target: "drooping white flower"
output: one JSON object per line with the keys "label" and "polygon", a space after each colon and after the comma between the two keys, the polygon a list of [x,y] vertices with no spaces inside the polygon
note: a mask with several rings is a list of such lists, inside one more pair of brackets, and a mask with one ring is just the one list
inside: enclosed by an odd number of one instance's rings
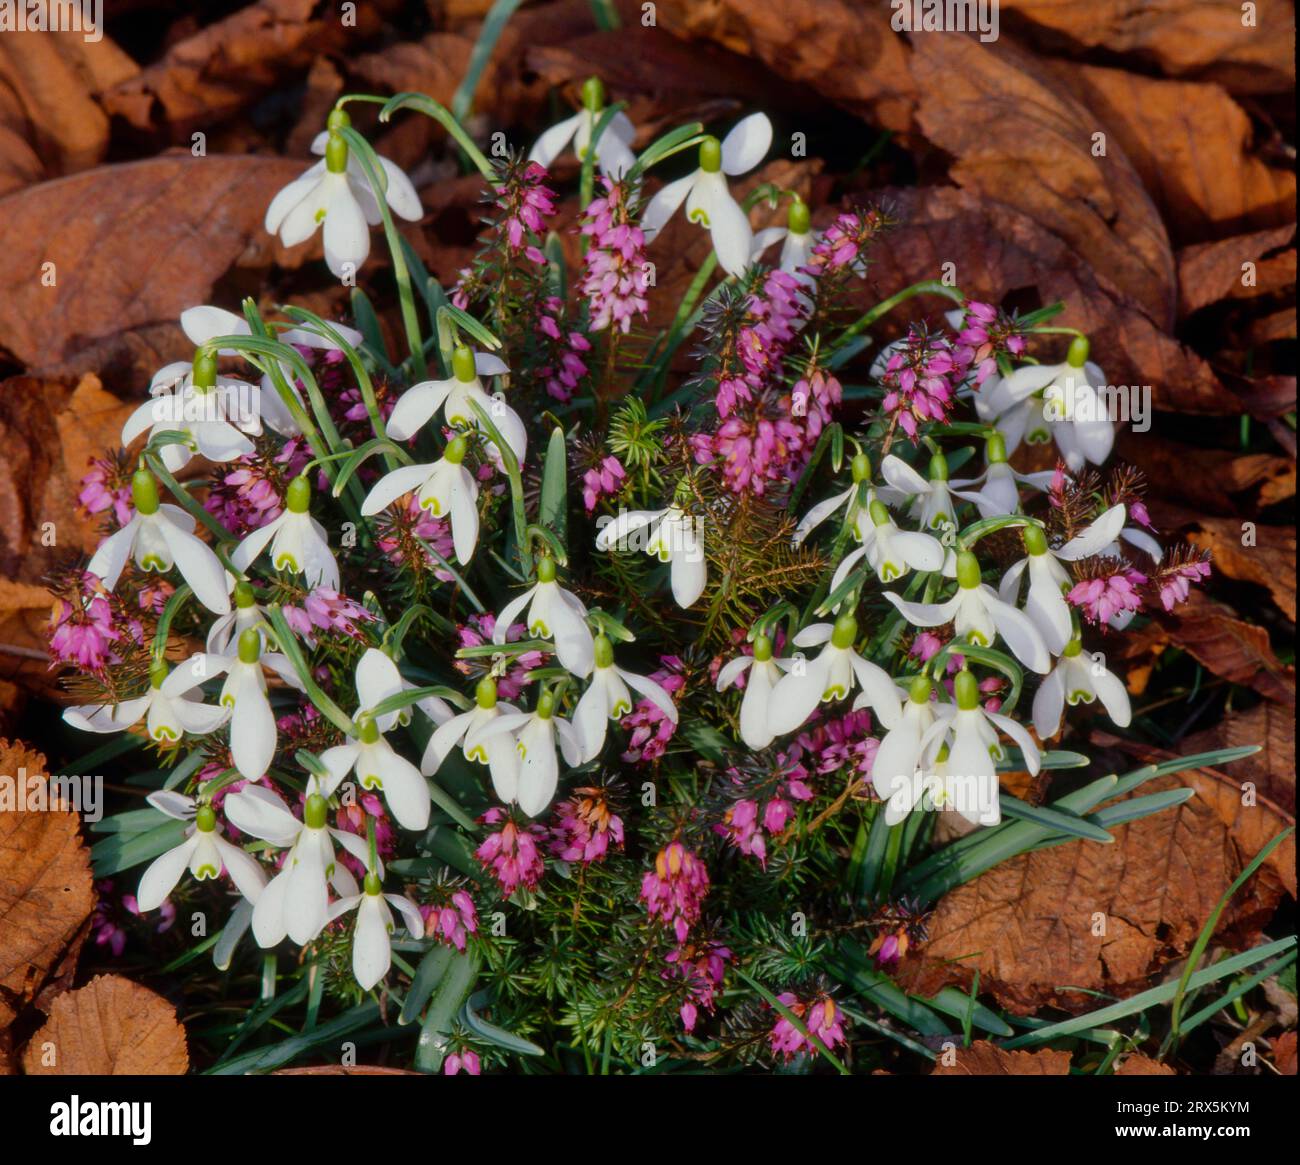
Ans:
{"label": "drooping white flower", "polygon": [[774,688],[770,700],[770,726],[774,735],[785,735],[803,725],[820,703],[843,699],[856,685],[862,689],[852,708],[870,707],[886,727],[892,726],[902,712],[897,688],[886,672],[860,655],[853,646],[857,636],[857,621],[852,614],[841,614],[835,623],[811,624],[794,637],[794,646],[805,647],[826,644],[818,656],[810,661],[795,660]]}
{"label": "drooping white flower", "polygon": [[740,656],[730,661],[720,669],[716,682],[717,689],[721,691],[731,686],[747,672],[745,689],[741,704],[739,723],[741,738],[748,747],[756,751],[765,748],[775,738],[771,723],[771,704],[773,690],[782,676],[781,666],[775,661],[772,641],[767,635],[756,635],[753,642],[753,654]]}
{"label": "drooping white flower", "polygon": [[99,578],[108,590],[114,590],[129,557],[143,571],[167,572],[175,566],[201,603],[209,610],[220,615],[231,611],[226,572],[213,550],[192,534],[195,521],[180,507],[160,503],[156,479],[144,469],[133,474],[131,493],[136,513],[124,526],[101,543],[87,566],[87,571]]}
{"label": "drooping white flower", "polygon": [[1050,549],[1042,529],[1036,525],[1027,525],[1022,532],[1027,556],[1010,567],[998,587],[1003,601],[1016,605],[1023,575],[1028,574],[1028,589],[1024,610],[1040,633],[1053,655],[1059,655],[1073,635],[1071,611],[1063,594],[1074,582],[1060,561],[1076,561],[1100,553],[1122,531],[1127,509],[1122,504],[1110,507],[1091,525],[1056,550]]}
{"label": "drooping white flower", "polygon": [[872,537],[875,528],[869,517],[869,507],[876,494],[870,485],[871,465],[867,454],[859,453],[852,458],[851,467],[853,483],[849,488],[814,505],[799,522],[791,542],[796,548],[803,543],[815,528],[841,510],[845,510],[845,521],[851,524],[856,539],[861,543]]}
{"label": "drooping white flower", "polygon": [[495,793],[501,801],[508,804],[516,800],[518,785],[519,756],[513,738],[508,734],[491,736],[484,740],[477,739],[478,731],[500,716],[519,711],[514,705],[498,700],[496,682],[492,675],[482,677],[477,686],[475,706],[471,710],[454,716],[439,726],[430,738],[421,762],[421,772],[433,776],[454,747],[460,745],[466,760],[488,766]]}
{"label": "drooping white flower", "polygon": [[273,637],[263,606],[257,602],[256,593],[248,582],[242,580],[234,584],[233,591],[234,607],[231,611],[215,620],[210,627],[205,646],[208,653],[218,655],[232,655],[232,647],[245,630],[256,630],[260,636],[264,648],[273,646]]}
{"label": "drooping white flower", "polygon": [[1109,457],[1114,442],[1114,426],[1104,394],[1105,373],[1089,359],[1089,344],[1085,337],[1077,337],[1071,344],[1067,360],[1059,364],[1022,366],[997,382],[987,393],[976,394],[976,406],[983,419],[993,420],[1006,439],[1008,449],[1013,451],[1022,439],[1031,444],[1053,438],[1070,471],[1078,473],[1088,462],[1100,465]]}
{"label": "drooping white flower", "polygon": [[1001,517],[1021,512],[1019,485],[1024,484],[1040,490],[1047,489],[1055,475],[1054,471],[1043,471],[1024,474],[1013,469],[1008,463],[1005,445],[1001,433],[992,433],[986,441],[986,469],[975,478],[950,481],[951,494],[975,504],[983,518]]}
{"label": "drooping white flower", "polygon": [[903,506],[905,513],[912,517],[919,517],[923,527],[929,531],[956,526],[956,516],[949,489],[947,463],[942,454],[937,453],[931,458],[928,480],[894,454],[885,455],[881,463],[881,472],[887,484],[876,492],[880,500],[891,506]]}
{"label": "drooping white flower", "polygon": [[[180,319],[182,330],[198,348],[221,336],[251,336],[250,322],[243,316],[211,305],[198,305],[182,311]],[[300,428],[280,396],[270,375],[262,376],[257,401],[261,419],[276,432],[286,437],[302,435]],[[329,351],[335,347],[330,339],[306,328],[290,328],[279,332],[278,338],[283,344]],[[364,338],[360,332],[340,322],[331,322],[330,326],[352,347],[359,348]],[[282,378],[301,405],[302,397],[296,381],[296,373],[286,364],[280,362]],[[222,349],[218,355],[234,355],[234,350]]]}
{"label": "drooping white flower", "polygon": [[527,448],[527,434],[522,418],[499,396],[488,395],[479,377],[505,374],[509,369],[499,357],[486,353],[475,353],[463,345],[454,348],[452,362],[453,376],[445,380],[420,382],[408,389],[399,399],[386,425],[387,434],[395,440],[406,440],[412,437],[442,409],[446,425],[462,428],[476,427],[486,432],[483,421],[470,403],[477,404],[490,419],[522,466]]}
{"label": "drooping white flower", "polygon": [[[604,108],[605,100],[604,85],[598,77],[590,77],[582,86],[582,107],[579,112],[546,130],[538,139],[529,153],[529,160],[548,168],[572,141],[579,161],[583,161],[592,145],[592,134]],[[602,172],[614,180],[620,180],[634,164],[635,157],[630,147],[636,132],[632,123],[622,111],[615,113],[595,144],[595,155]]]}
{"label": "drooping white flower", "polygon": [[647,204],[641,223],[647,243],[652,241],[675,211],[685,202],[687,218],[710,231],[720,265],[730,275],[741,275],[750,262],[753,246],[753,234],[746,213],[731,195],[725,176],[737,176],[751,170],[761,162],[771,145],[773,127],[765,114],[756,113],[740,121],[720,143],[715,137],[706,137],[699,147],[699,168],[684,178],[668,183]]}
{"label": "drooping white flower", "polygon": [[[358,662],[355,675],[356,688],[362,707],[372,709],[388,698],[416,689],[416,685],[405,679],[391,657],[383,650],[369,647]],[[453,717],[453,711],[445,701],[436,695],[427,695],[415,701],[413,706],[420,709],[435,725],[441,725]],[[389,732],[394,725],[410,724],[411,714],[409,706],[374,716],[381,732]]]}
{"label": "drooping white flower", "polygon": [[261,434],[260,388],[239,379],[218,375],[216,354],[200,349],[191,366],[181,362],[168,365],[155,374],[150,387],[150,399],[138,407],[125,421],[121,436],[123,447],[128,447],[147,430],[150,439],[164,433],[182,434],[187,441],[164,444],[159,451],[160,460],[171,473],[179,472],[197,452],[212,462],[225,462],[252,453],[255,447],[249,436]]}
{"label": "drooping white flower", "polygon": [[939,716],[952,713],[951,705],[938,704],[931,700],[932,684],[924,674],[913,681],[899,717],[882,738],[871,768],[871,778],[877,795],[888,803],[886,818],[888,825],[896,824],[917,802],[923,789],[926,766],[922,754],[922,741]]}
{"label": "drooping white flower", "polygon": [[843,558],[832,579],[830,590],[834,592],[861,558],[865,557],[881,582],[889,583],[901,578],[911,570],[930,572],[942,570],[947,552],[940,541],[927,533],[900,530],[893,521],[884,503],[876,499],[869,506],[869,517],[872,524],[872,536]]}
{"label": "drooping white flower", "polygon": [[591,672],[593,664],[594,640],[586,621],[586,606],[574,595],[561,587],[556,580],[556,565],[553,557],[545,556],[537,561],[537,583],[508,602],[494,622],[493,642],[500,645],[505,643],[510,628],[527,605],[526,622],[530,636],[543,639],[554,639],[557,657],[561,665],[578,678],[584,678]]}
{"label": "drooping white flower", "polygon": [[[312,150],[325,157],[277,193],[267,209],[264,225],[267,233],[278,234],[283,245],[290,248],[308,240],[323,222],[324,253],[329,270],[338,278],[354,276],[368,255],[370,247],[369,226],[382,222],[381,210],[362,167],[352,154],[344,138],[335,130],[347,124],[346,115],[337,110],[331,114],[331,127],[313,141]],[[385,200],[394,213],[411,222],[418,221],[424,212],[410,178],[388,159],[378,158],[386,180]]]}
{"label": "drooping white flower", "polygon": [[1119,727],[1127,727],[1131,721],[1131,704],[1124,683],[1106,668],[1101,652],[1094,655],[1083,651],[1080,642],[1076,637],[1067,644],[1056,665],[1040,685],[1033,702],[1033,723],[1040,739],[1049,740],[1059,729],[1064,704],[1090,703],[1099,698],[1114,724]]}
{"label": "drooping white flower", "polygon": [[811,216],[807,204],[797,196],[789,207],[786,227],[772,227],[761,230],[755,233],[750,261],[755,262],[772,246],[779,241],[783,243],[778,260],[778,269],[791,275],[800,283],[812,287],[817,280],[807,269],[818,234],[811,229]]}
{"label": "drooping white flower", "polygon": [[992,588],[982,582],[978,560],[970,551],[961,551],[956,556],[957,592],[943,603],[924,603],[907,601],[891,591],[884,595],[912,626],[933,627],[953,622],[957,638],[989,648],[999,634],[1022,665],[1045,675],[1051,664],[1046,643],[1029,616],[1002,600]]}
{"label": "drooping white flower", "polygon": [[557,745],[566,763],[572,768],[582,763],[583,745],[576,730],[567,720],[555,714],[555,697],[549,690],[543,690],[538,697],[536,709],[529,713],[517,712],[500,714],[465,736],[466,754],[496,738],[513,737],[519,760],[516,792],[512,799],[529,817],[535,817],[545,810],[555,795],[559,773]]}
{"label": "drooping white flower", "polygon": [[308,588],[324,587],[337,592],[339,584],[339,566],[329,547],[327,531],[310,514],[311,485],[306,476],[299,475],[291,481],[286,491],[284,510],[276,519],[248,534],[231,555],[232,564],[245,572],[269,544],[271,563],[276,570],[288,570],[303,576]]}
{"label": "drooping white flower", "polygon": [[368,991],[386,976],[391,966],[391,935],[396,927],[390,905],[398,911],[411,937],[418,940],[424,936],[423,920],[417,906],[404,896],[383,893],[381,877],[369,872],[364,879],[362,892],[342,898],[329,908],[329,921],[335,921],[353,909],[358,912],[353,936],[352,965],[354,976],[362,989]]}
{"label": "drooping white flower", "polygon": [[398,712],[378,713],[374,710],[385,700],[402,690],[400,675],[390,659],[376,648],[365,653],[357,669],[355,681],[360,711],[356,717],[357,733],[355,739],[326,750],[320,757],[335,785],[354,769],[362,789],[380,789],[395,820],[406,829],[420,831],[426,828],[430,814],[430,794],[425,778],[417,768],[393,749],[383,734],[397,722]]}
{"label": "drooping white flower", "polygon": [[609,721],[619,719],[631,712],[634,705],[629,688],[651,700],[674,725],[678,720],[678,712],[670,694],[660,685],[648,677],[621,669],[615,665],[612,645],[606,636],[600,634],[594,642],[594,669],[588,687],[579,700],[573,715],[573,726],[581,744],[581,764],[594,759],[604,746]]}
{"label": "drooping white flower", "polygon": [[236,655],[197,653],[173,671],[163,682],[162,693],[173,699],[178,699],[204,682],[222,674],[226,676],[219,698],[220,705],[229,711],[231,752],[235,767],[247,780],[257,781],[265,774],[274,756],[277,742],[276,720],[269,701],[263,667],[268,668],[296,690],[303,690],[303,683],[284,654],[263,651],[260,633],[250,628],[239,635]]}
{"label": "drooping white flower", "polygon": [[174,819],[193,822],[186,830],[185,840],[153,861],[142,876],[136,895],[138,909],[142,913],[157,909],[171,894],[187,867],[196,880],[209,880],[218,878],[224,868],[239,891],[250,902],[257,903],[266,883],[265,876],[257,861],[243,850],[222,838],[215,811],[208,803],[196,805],[194,798],[168,791],[150,793],[147,799],[154,808]]}
{"label": "drooping white flower", "polygon": [[479,531],[478,484],[463,464],[469,445],[464,437],[458,435],[448,443],[441,457],[436,463],[405,466],[389,472],[374,485],[362,504],[361,513],[367,517],[379,513],[405,494],[415,491],[418,505],[435,516],[449,518],[456,558],[463,566],[473,557]]}
{"label": "drooping white flower", "polygon": [[221,726],[228,714],[227,709],[202,703],[200,698],[186,694],[174,698],[163,691],[163,684],[168,675],[167,665],[159,660],[150,670],[150,687],[144,695],[112,705],[85,705],[66,709],[62,717],[67,723],[84,731],[107,733],[124,731],[144,718],[150,739],[161,744],[173,744],[179,741],[185,732],[201,737]]}
{"label": "drooping white flower", "polygon": [[369,860],[368,844],[361,836],[327,826],[328,800],[337,783],[330,781],[322,785],[314,775],[309,781],[302,819],[297,818],[279,796],[263,786],[251,784],[227,796],[222,806],[229,821],[241,831],[288,850],[278,873],[271,880],[254,907],[252,926],[257,943],[265,949],[277,945],[286,935],[302,946],[314,940],[329,920],[328,906],[329,886],[344,896],[357,894],[356,880],[342,863],[335,861],[334,841],[363,863]]}
{"label": "drooping white flower", "polygon": [[596,549],[608,551],[638,531],[645,530],[648,536],[643,551],[670,564],[671,589],[676,603],[685,610],[693,605],[702,594],[707,581],[707,563],[705,558],[702,523],[675,504],[662,510],[622,512],[602,527],[596,538]]}

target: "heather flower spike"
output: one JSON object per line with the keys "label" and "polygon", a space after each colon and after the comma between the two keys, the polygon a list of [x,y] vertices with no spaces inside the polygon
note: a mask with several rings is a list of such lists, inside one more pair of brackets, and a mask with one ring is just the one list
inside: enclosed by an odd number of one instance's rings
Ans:
{"label": "heather flower spike", "polygon": [[594,640],[594,668],[588,687],[579,700],[573,716],[573,725],[581,745],[581,764],[594,759],[604,746],[608,721],[619,719],[632,711],[633,703],[629,688],[649,699],[672,723],[677,724],[678,711],[670,695],[659,684],[645,676],[623,670],[615,665],[612,644],[606,636],[600,635]]}
{"label": "heather flower spike", "polygon": [[591,673],[593,662],[594,640],[586,621],[586,607],[576,596],[561,587],[556,580],[556,560],[545,554],[537,562],[537,583],[510,601],[496,618],[493,635],[493,643],[504,644],[509,630],[527,606],[526,623],[530,634],[538,638],[554,640],[558,659],[562,666],[578,678],[584,678]]}
{"label": "heather flower spike", "polygon": [[957,592],[942,604],[907,601],[891,591],[883,594],[912,626],[935,627],[953,621],[957,637],[988,648],[999,634],[1021,664],[1040,674],[1046,674],[1051,664],[1046,643],[1031,618],[1000,598],[992,588],[982,582],[979,562],[970,551],[961,551],[956,555]]}
{"label": "heather flower spike", "polygon": [[473,555],[479,534],[478,485],[463,463],[468,451],[468,442],[464,436],[457,436],[448,443],[441,458],[433,464],[407,466],[391,471],[374,486],[364,501],[360,512],[367,517],[378,514],[403,495],[415,491],[418,506],[436,516],[450,518],[455,556],[462,565],[468,563]]}
{"label": "heather flower spike", "polygon": [[727,185],[726,176],[737,176],[751,170],[761,162],[771,145],[773,127],[765,114],[756,113],[740,121],[720,143],[715,137],[706,137],[699,147],[699,167],[691,174],[664,186],[649,202],[641,219],[647,242],[651,242],[676,210],[685,202],[687,218],[710,231],[720,265],[730,275],[740,275],[750,263],[753,250],[753,233],[746,213],[733,197]]}
{"label": "heather flower spike", "polygon": [[305,475],[299,475],[290,482],[285,494],[285,509],[276,519],[250,533],[231,555],[231,562],[242,571],[246,571],[269,544],[271,563],[276,570],[285,570],[302,575],[309,589],[321,586],[337,591],[339,584],[339,568],[328,543],[328,536],[323,526],[310,515],[311,485]]}
{"label": "heather flower spike", "polygon": [[383,893],[381,877],[371,872],[366,874],[361,892],[343,897],[329,908],[329,921],[336,921],[352,910],[358,911],[353,935],[352,969],[358,984],[367,992],[388,974],[392,959],[390,935],[396,930],[391,907],[398,911],[412,939],[424,938],[424,925],[419,909],[405,896]]}
{"label": "heather flower spike", "polygon": [[190,823],[186,830],[185,840],[153,861],[142,876],[136,895],[137,908],[142,914],[159,908],[172,892],[187,868],[198,881],[217,879],[225,870],[243,896],[251,902],[257,903],[266,883],[265,876],[256,860],[240,848],[222,838],[215,810],[207,803],[197,804],[193,798],[175,792],[159,791],[148,795],[149,804],[167,816]]}
{"label": "heather flower spike", "polygon": [[100,579],[108,590],[115,589],[128,559],[132,559],[141,571],[169,572],[174,566],[208,610],[222,616],[230,611],[226,571],[211,548],[193,535],[195,520],[180,507],[160,503],[157,482],[151,473],[141,468],[133,475],[131,488],[135,514],[126,525],[102,542],[87,566],[87,571]]}
{"label": "heather flower spike", "polygon": [[730,661],[720,669],[716,682],[718,691],[725,690],[744,676],[745,688],[741,703],[739,722],[741,738],[750,749],[759,750],[765,748],[774,738],[770,712],[773,690],[782,676],[781,667],[773,658],[774,651],[772,641],[767,635],[755,635],[753,643],[753,654],[740,656]]}
{"label": "heather flower spike", "polygon": [[480,376],[502,375],[510,370],[500,358],[487,353],[475,353],[465,346],[458,346],[453,350],[452,377],[441,381],[425,381],[412,386],[398,401],[387,423],[387,435],[395,440],[407,440],[415,436],[441,408],[447,425],[460,428],[484,427],[470,402],[474,402],[488,415],[522,465],[526,453],[527,437],[523,422],[515,411],[500,399],[490,396],[483,388]]}
{"label": "heather flower spike", "polygon": [[1032,711],[1034,727],[1040,739],[1046,741],[1055,735],[1059,729],[1064,705],[1090,704],[1098,698],[1116,727],[1127,727],[1131,721],[1131,704],[1124,683],[1106,668],[1103,655],[1084,652],[1079,639],[1074,638],[1065,647],[1056,665],[1039,687],[1034,699]]}
{"label": "heather flower spike", "polygon": [[[578,160],[583,161],[592,145],[592,134],[605,106],[605,91],[600,77],[587,78],[582,87],[582,107],[579,112],[546,130],[538,139],[529,154],[529,160],[548,168],[572,141]],[[635,127],[625,114],[618,112],[613,116],[595,145],[596,159],[603,173],[616,180],[621,179],[633,165],[635,158],[630,147],[635,135]]]}
{"label": "heather flower spike", "polygon": [[[353,277],[368,256],[370,245],[369,226],[382,222],[382,214],[361,164],[353,159],[347,143],[340,131],[351,124],[346,112],[336,109],[329,114],[328,127],[312,144],[312,151],[325,157],[275,195],[266,212],[264,226],[288,248],[307,241],[323,223],[324,252],[329,271],[341,279]],[[422,208],[411,180],[390,160],[378,158],[386,179],[385,199],[392,211],[412,223],[422,218]]]}

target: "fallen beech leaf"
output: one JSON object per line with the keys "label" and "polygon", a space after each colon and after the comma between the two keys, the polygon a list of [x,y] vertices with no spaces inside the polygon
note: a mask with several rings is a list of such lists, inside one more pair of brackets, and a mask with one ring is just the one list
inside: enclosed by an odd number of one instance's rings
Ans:
{"label": "fallen beech leaf", "polygon": [[1218,86],[1148,78],[1115,69],[1070,64],[1057,68],[1057,75],[1100,119],[1110,138],[1108,149],[1118,142],[1151,194],[1175,243],[1198,241],[1212,234],[1237,233],[1295,223],[1295,173],[1270,167],[1251,154],[1252,127],[1244,110]]}
{"label": "fallen beech leaf", "polygon": [[1294,816],[1296,804],[1295,719],[1294,709],[1266,701],[1241,712],[1229,712],[1214,727],[1185,738],[1182,745],[1189,752],[1209,751],[1214,749],[1250,745],[1260,745],[1262,751],[1233,764],[1233,776],[1256,783],[1260,793]]}
{"label": "fallen beech leaf", "polygon": [[1176,1071],[1168,1065],[1139,1054],[1128,1055],[1114,1073],[1118,1076],[1170,1076],[1177,1075]]}
{"label": "fallen beech leaf", "polygon": [[1254,524],[1254,545],[1243,545],[1244,523],[1239,520],[1201,516],[1195,520],[1199,529],[1188,533],[1188,541],[1212,553],[1214,568],[1235,579],[1254,583],[1267,589],[1279,607],[1292,623],[1296,621],[1296,528],[1273,527]]}
{"label": "fallen beech leaf", "polygon": [[1282,1034],[1272,1041],[1272,1049],[1274,1065],[1282,1075],[1297,1075],[1297,1033],[1293,1030]]}
{"label": "fallen beech leaf", "polygon": [[1231,91],[1246,93],[1285,93],[1294,88],[1294,9],[1283,0],[1259,0],[1253,7],[1255,23],[1247,24],[1238,5],[1217,3],[1212,0],[1162,0],[1157,4],[1134,4],[1127,0],[1093,0],[1085,5],[1068,0],[1003,0],[1000,8],[1003,24],[1043,47],[1059,52],[1063,46],[1076,53],[1099,48],[1110,54],[1131,55],[1138,64],[1153,65],[1168,75],[1218,81]]}
{"label": "fallen beech leaf", "polygon": [[[1296,464],[1292,459],[1263,453],[1242,455],[1239,451],[1200,448],[1159,437],[1150,432],[1138,434],[1123,428],[1117,436],[1116,459],[1139,467],[1145,473],[1148,492],[1187,508],[1218,515],[1248,514],[1296,495]],[[1194,465],[1196,472],[1187,472]]]}
{"label": "fallen beech leaf", "polygon": [[[1296,283],[1296,253],[1294,247],[1268,258],[1264,258],[1294,239],[1296,227],[1292,224],[1208,243],[1186,246],[1177,252],[1179,291],[1179,316],[1185,317],[1202,308],[1225,299],[1249,298],[1283,291]],[[1255,265],[1253,283],[1244,283],[1246,262]]]}
{"label": "fallen beech leaf", "polygon": [[976,1040],[969,1047],[953,1049],[954,1064],[946,1064],[942,1056],[930,1075],[939,1076],[985,1076],[989,1075],[1010,1076],[1048,1075],[1054,1076],[1069,1075],[1070,1053],[1047,1049],[1035,1052],[1007,1051],[987,1041]]}
{"label": "fallen beech leaf", "polygon": [[22,1062],[25,1073],[36,1075],[184,1075],[189,1065],[184,1029],[177,1021],[172,1005],[149,989],[116,975],[100,975],[80,989],[66,993],[54,1001],[46,1024],[33,1036],[24,1053]]}
{"label": "fallen beech leaf", "polygon": [[[0,1029],[4,1029],[45,986],[93,910],[94,897],[89,854],[81,840],[77,814],[57,809],[27,811],[0,809]],[[47,773],[45,757],[19,743],[0,739],[0,776],[15,782]],[[16,801],[18,784],[9,788]]]}
{"label": "fallen beech leaf", "polygon": [[[276,191],[303,172],[303,162],[291,159],[213,156],[195,159],[187,154],[101,168],[26,189],[0,200],[9,242],[0,257],[0,278],[8,292],[0,304],[0,334],[9,350],[31,369],[59,365],[88,344],[140,326],[174,321],[186,307],[208,302],[212,287],[232,265],[265,265],[273,257],[289,267],[320,251],[320,239],[289,254],[261,229],[265,209]],[[41,277],[53,273],[53,287]]]}
{"label": "fallen beech leaf", "polygon": [[[1097,1005],[1084,991],[1103,991],[1123,998],[1145,988],[1163,966],[1185,954],[1229,885],[1246,863],[1291,821],[1279,808],[1261,798],[1253,808],[1242,807],[1239,781],[1211,770],[1200,770],[1151,782],[1141,788],[1141,795],[1190,785],[1198,795],[1181,806],[1114,829],[1114,845],[1073,842],[1017,857],[943,896],[929,922],[929,938],[914,965],[901,973],[907,990],[929,994],[952,982],[968,989],[977,969],[981,987],[1016,1014],[1029,1014],[1048,1004],[1078,1013]],[[1219,930],[1249,944],[1273,914],[1285,887],[1294,893],[1294,843],[1285,841],[1226,908]]]}

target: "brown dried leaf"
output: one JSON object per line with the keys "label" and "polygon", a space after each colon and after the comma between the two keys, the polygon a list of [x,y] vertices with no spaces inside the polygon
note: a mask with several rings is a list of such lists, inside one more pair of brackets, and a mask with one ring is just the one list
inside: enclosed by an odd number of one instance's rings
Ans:
{"label": "brown dried leaf", "polygon": [[[21,1009],[37,997],[94,908],[94,897],[89,854],[81,840],[76,813],[57,809],[30,811],[0,808],[0,1030],[8,1026]],[[0,775],[16,780],[46,774],[45,757],[21,744],[0,739]]]}
{"label": "brown dried leaf", "polygon": [[1292,623],[1296,621],[1296,532],[1294,527],[1273,527],[1254,524],[1254,545],[1243,545],[1243,522],[1239,520],[1201,516],[1195,520],[1199,529],[1188,533],[1188,541],[1212,553],[1214,568],[1234,579],[1254,583],[1267,589],[1278,606]]}
{"label": "brown dried leaf", "polygon": [[1160,437],[1150,432],[1138,434],[1123,428],[1117,438],[1116,459],[1139,467],[1145,473],[1148,491],[1151,495],[1200,512],[1222,515],[1248,514],[1296,495],[1296,464],[1292,459],[1263,453],[1242,455],[1239,451],[1200,448]]}
{"label": "brown dried leaf", "polygon": [[1234,764],[1233,775],[1256,784],[1261,794],[1277,804],[1289,814],[1294,815],[1296,803],[1295,716],[1293,709],[1265,701],[1243,712],[1231,711],[1217,724],[1211,728],[1187,737],[1181,745],[1189,752],[1209,751],[1220,748],[1254,745],[1261,746],[1261,751]]}
{"label": "brown dried leaf", "polygon": [[[1183,247],[1177,254],[1179,290],[1179,316],[1185,317],[1202,308],[1225,299],[1250,298],[1282,292],[1296,283],[1296,253],[1294,247],[1277,254],[1271,254],[1294,239],[1295,228],[1293,224],[1216,241]],[[1242,266],[1247,263],[1255,263],[1254,284],[1243,283],[1246,273]]]}
{"label": "brown dried leaf", "polygon": [[1176,1071],[1168,1065],[1139,1054],[1128,1055],[1114,1073],[1119,1076],[1170,1076],[1177,1075]]}
{"label": "brown dried leaf", "polygon": [[1284,1033],[1272,1041],[1272,1049],[1274,1064],[1282,1075],[1297,1075],[1297,1033],[1293,1030]]}
{"label": "brown dried leaf", "polygon": [[83,988],[62,995],[53,1003],[46,1024],[35,1034],[25,1050],[22,1063],[25,1073],[43,1075],[184,1075],[189,1065],[184,1029],[177,1020],[172,1005],[149,989],[116,975],[100,975]]}
{"label": "brown dried leaf", "polygon": [[1041,1075],[1060,1076],[1069,1074],[1070,1053],[1047,1049],[1035,1052],[1007,1051],[987,1041],[977,1040],[966,1048],[954,1049],[951,1054],[955,1061],[949,1065],[942,1056],[930,1075],[940,1076],[1022,1076]]}

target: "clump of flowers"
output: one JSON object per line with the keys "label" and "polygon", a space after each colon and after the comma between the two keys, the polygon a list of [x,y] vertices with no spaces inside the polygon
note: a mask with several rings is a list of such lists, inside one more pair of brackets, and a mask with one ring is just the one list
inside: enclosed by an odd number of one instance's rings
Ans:
{"label": "clump of flowers", "polygon": [[699,921],[703,902],[709,891],[710,880],[706,867],[696,854],[677,841],[673,841],[656,855],[653,869],[644,874],[641,887],[641,897],[650,915],[671,928],[679,944],[685,942],[692,926]]}
{"label": "clump of flowers", "polygon": [[769,1041],[773,1053],[788,1062],[801,1055],[814,1055],[818,1052],[813,1040],[818,1040],[828,1052],[847,1042],[844,1030],[845,1017],[830,995],[824,994],[809,1000],[801,1000],[791,992],[783,992],[776,998],[802,1022],[807,1034],[783,1015],[778,1016],[769,1035]]}

